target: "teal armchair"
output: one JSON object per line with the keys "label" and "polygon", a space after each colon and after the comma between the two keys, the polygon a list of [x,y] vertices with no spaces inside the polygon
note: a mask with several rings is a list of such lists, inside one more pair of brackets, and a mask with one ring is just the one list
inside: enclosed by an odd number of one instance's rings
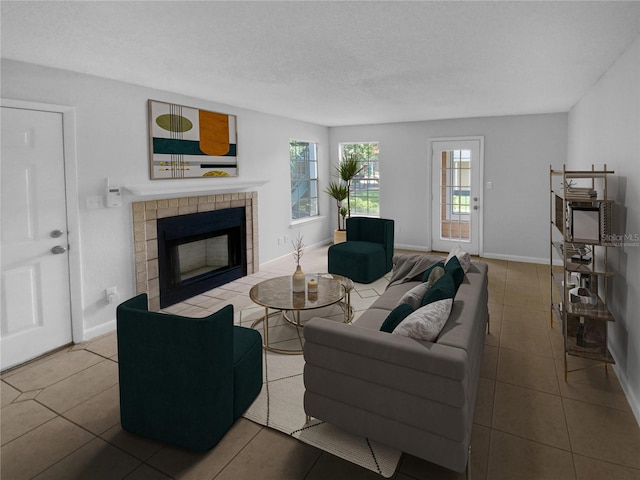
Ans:
{"label": "teal armchair", "polygon": [[190,450],[205,451],[215,446],[236,421],[254,401],[263,386],[261,334],[254,330],[233,325],[233,306],[229,305],[206,318],[192,318],[148,311],[147,294],[142,294],[119,305],[117,309],[117,332],[121,423],[126,431]]}
{"label": "teal armchair", "polygon": [[381,277],[392,269],[392,264],[394,245],[394,221],[389,219],[361,217],[353,217],[346,220],[346,242],[333,245],[328,249],[328,272],[345,276],[358,283],[370,283]]}

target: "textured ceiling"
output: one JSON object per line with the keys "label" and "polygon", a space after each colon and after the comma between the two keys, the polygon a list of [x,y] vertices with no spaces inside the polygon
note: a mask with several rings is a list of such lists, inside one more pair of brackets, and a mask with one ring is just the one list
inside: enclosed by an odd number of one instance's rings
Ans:
{"label": "textured ceiling", "polygon": [[485,116],[568,111],[640,34],[640,2],[523,2],[431,2],[269,1],[255,2],[233,1],[23,2],[1,1],[1,57],[106,77],[328,126]]}

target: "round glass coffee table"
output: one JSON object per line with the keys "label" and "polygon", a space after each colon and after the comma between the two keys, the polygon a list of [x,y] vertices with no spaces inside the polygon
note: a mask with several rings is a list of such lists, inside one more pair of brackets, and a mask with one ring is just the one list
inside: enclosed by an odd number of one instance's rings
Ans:
{"label": "round glass coffee table", "polygon": [[[302,354],[303,350],[285,350],[269,346],[269,317],[281,313],[284,319],[297,328],[302,328],[303,325],[300,320],[300,312],[304,310],[310,310],[329,306],[342,302],[345,323],[351,322],[352,314],[350,303],[350,294],[354,283],[346,277],[333,274],[321,274],[315,273],[305,275],[305,292],[293,293],[292,280],[292,275],[285,276],[268,279],[253,286],[249,293],[251,300],[255,303],[265,308],[264,316],[253,322],[252,328],[262,322],[264,327],[263,346],[265,350],[286,354]],[[306,285],[313,277],[317,282],[317,293],[307,292]],[[290,311],[294,317],[288,316]],[[277,311],[270,313],[270,309]]]}

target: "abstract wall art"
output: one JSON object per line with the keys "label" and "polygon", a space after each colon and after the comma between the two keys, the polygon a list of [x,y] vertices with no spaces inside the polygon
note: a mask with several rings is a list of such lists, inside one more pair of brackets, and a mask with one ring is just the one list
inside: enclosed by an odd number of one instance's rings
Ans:
{"label": "abstract wall art", "polygon": [[167,179],[238,176],[237,147],[237,116],[153,100],[149,100],[150,173],[151,179]]}

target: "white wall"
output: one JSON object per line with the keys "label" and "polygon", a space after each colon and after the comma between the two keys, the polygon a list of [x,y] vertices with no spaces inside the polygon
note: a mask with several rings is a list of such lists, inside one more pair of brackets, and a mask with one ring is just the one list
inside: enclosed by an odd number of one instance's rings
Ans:
{"label": "white wall", "polygon": [[[291,253],[291,244],[277,245],[277,236],[289,235],[293,239],[300,230],[309,246],[330,239],[330,218],[324,219],[296,229],[290,229],[290,201],[289,142],[292,138],[319,142],[320,180],[325,181],[330,175],[327,153],[328,128],[138,86],[14,61],[2,60],[1,98],[73,106],[76,110],[76,124],[80,243],[70,247],[80,249],[82,269],[81,321],[83,338],[73,338],[80,341],[113,329],[115,318],[115,306],[106,303],[104,290],[111,286],[117,286],[123,300],[135,294],[133,265],[131,203],[145,198],[125,193],[122,208],[86,209],[86,197],[103,195],[107,176],[113,185],[156,183],[149,180],[147,99],[154,99],[238,115],[239,159],[240,179],[268,181],[264,186],[257,188],[259,197],[259,215],[260,263]],[[321,199],[321,212],[328,212],[331,204],[324,194]],[[226,179],[210,179],[218,185]],[[178,186],[182,180],[170,181]]]}
{"label": "white wall", "polygon": [[609,249],[609,262],[616,275],[613,281],[610,307],[617,322],[610,324],[610,350],[616,361],[616,371],[639,422],[640,417],[640,248],[638,237],[640,233],[640,36],[577,105],[569,113],[568,146],[568,167],[574,169],[590,168],[593,163],[599,169],[605,164],[616,173],[609,185],[611,195],[616,201],[614,224],[614,231],[619,234],[630,234],[627,246]]}
{"label": "white wall", "polygon": [[[548,262],[549,205],[547,195],[549,165],[560,166],[566,157],[567,113],[479,118],[343,127],[332,128],[330,132],[330,160],[336,163],[339,142],[380,142],[380,194],[381,216],[394,219],[396,223],[395,237],[397,247],[431,249],[431,230],[430,139],[440,137],[485,136],[484,167],[484,190],[481,201],[484,215],[483,255],[489,257],[538,262]],[[487,190],[485,184],[492,181],[492,190]]]}

